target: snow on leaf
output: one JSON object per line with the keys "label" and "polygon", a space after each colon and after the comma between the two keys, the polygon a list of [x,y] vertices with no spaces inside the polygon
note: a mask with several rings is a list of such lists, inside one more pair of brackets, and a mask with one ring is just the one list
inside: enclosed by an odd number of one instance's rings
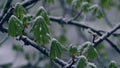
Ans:
{"label": "snow on leaf", "polygon": [[21,22],[16,16],[12,15],[10,19],[9,18],[9,22],[8,35],[9,35],[14,37],[19,35],[20,37],[22,35],[23,27],[22,23]]}
{"label": "snow on leaf", "polygon": [[37,12],[35,16],[42,16],[44,19],[46,24],[50,25],[50,21],[47,14],[46,10],[42,7],[40,7]]}
{"label": "snow on leaf", "polygon": [[85,68],[87,65],[87,61],[86,57],[82,55],[82,57],[81,55],[78,61],[77,66],[76,68]]}
{"label": "snow on leaf", "polygon": [[45,35],[50,33],[47,25],[45,22],[44,18],[40,16],[39,16],[35,18],[33,28],[32,26],[31,32],[33,32],[34,38],[38,44],[39,43],[41,45],[49,43],[50,37],[51,36]]}
{"label": "snow on leaf", "polygon": [[76,47],[72,44],[71,43],[69,50],[70,55],[71,57],[76,55],[78,51],[77,52],[77,47]]}
{"label": "snow on leaf", "polygon": [[23,20],[24,15],[26,11],[23,6],[20,5],[20,3],[16,3],[15,8],[14,15],[20,19],[21,20]]}
{"label": "snow on leaf", "polygon": [[55,59],[56,57],[59,58],[61,57],[62,51],[62,47],[60,43],[55,39],[52,39],[52,41],[50,51],[50,57],[51,59]]}
{"label": "snow on leaf", "polygon": [[93,63],[88,62],[87,65],[87,67],[85,68],[97,68],[97,66]]}
{"label": "snow on leaf", "polygon": [[108,66],[110,68],[118,68],[118,67],[115,61],[111,61]]}
{"label": "snow on leaf", "polygon": [[96,49],[91,45],[94,45],[90,42],[87,42],[83,44],[79,49],[80,54],[85,55],[89,60],[93,60],[97,58],[97,53]]}
{"label": "snow on leaf", "polygon": [[90,7],[89,8],[90,11],[92,11],[92,15],[93,15],[100,19],[101,18],[104,16],[101,10],[100,11],[100,7],[96,4],[94,5],[93,5]]}

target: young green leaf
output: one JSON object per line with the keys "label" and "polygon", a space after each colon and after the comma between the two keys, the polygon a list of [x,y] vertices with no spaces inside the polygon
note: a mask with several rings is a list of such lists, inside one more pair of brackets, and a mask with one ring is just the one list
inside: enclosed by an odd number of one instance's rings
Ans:
{"label": "young green leaf", "polygon": [[99,46],[96,47],[96,49],[102,57],[106,57],[106,50],[104,44],[101,43],[97,45]]}
{"label": "young green leaf", "polygon": [[85,44],[81,45],[78,49],[81,56],[82,55],[84,51],[84,50],[87,46],[87,44]]}
{"label": "young green leaf", "polygon": [[47,24],[46,24],[44,19],[42,18],[44,17],[38,16],[35,20],[33,27],[32,26],[31,32],[33,32],[34,37],[37,43],[41,45],[49,43],[50,38],[49,34],[50,34]]}
{"label": "young green leaf", "polygon": [[71,44],[69,51],[70,56],[75,56],[77,53],[78,52],[76,47],[72,45]]}
{"label": "young green leaf", "polygon": [[65,34],[61,34],[58,39],[59,42],[63,44],[65,44],[67,42],[67,38],[66,38]]}
{"label": "young green leaf", "polygon": [[108,66],[110,68],[118,68],[118,67],[115,61],[111,61]]}
{"label": "young green leaf", "polygon": [[98,6],[99,5],[94,4],[96,5],[92,5],[90,8],[89,6],[89,10],[93,11],[92,12],[92,15],[96,16],[99,20],[101,18],[104,16],[102,12]]}
{"label": "young green leaf", "polygon": [[25,50],[19,45],[14,44],[12,48],[13,50],[19,52],[23,52]]}
{"label": "young green leaf", "polygon": [[62,48],[61,44],[55,39],[53,39],[51,44],[50,53],[50,57],[51,59],[55,59],[56,57],[60,58],[62,53],[62,51],[61,53]]}
{"label": "young green leaf", "polygon": [[73,0],[72,3],[72,8],[74,9],[78,9],[81,5],[81,3],[85,0]]}
{"label": "young green leaf", "polygon": [[24,28],[27,28],[30,23],[29,21],[31,20],[31,17],[27,15],[24,15],[23,20],[22,20]]}
{"label": "young green leaf", "polygon": [[90,44],[87,48],[87,49],[85,53],[86,57],[91,60],[93,60],[97,58],[97,53],[95,48],[91,45]]}
{"label": "young green leaf", "polygon": [[12,15],[10,19],[9,20],[9,26],[8,31],[8,35],[13,37],[17,36],[21,36],[22,35],[23,27],[22,23],[21,22],[16,16]]}
{"label": "young green leaf", "polygon": [[44,19],[46,24],[49,25],[50,25],[50,21],[47,14],[46,10],[42,7],[40,7],[35,16],[42,16]]}
{"label": "young green leaf", "polygon": [[25,59],[28,61],[30,61],[31,58],[29,53],[26,53],[25,55]]}
{"label": "young green leaf", "polygon": [[82,7],[81,11],[87,12],[89,8],[89,6],[90,6],[88,2],[82,2],[81,7],[82,5],[81,9]]}
{"label": "young green leaf", "polygon": [[87,65],[87,60],[85,56],[80,56],[80,59],[78,60],[77,67],[75,68],[85,68]]}
{"label": "young green leaf", "polygon": [[69,4],[71,4],[73,0],[67,0],[65,1]]}
{"label": "young green leaf", "polygon": [[21,20],[23,20],[24,15],[26,11],[25,11],[24,7],[19,4],[21,3],[17,3],[15,7],[14,15],[20,19]]}
{"label": "young green leaf", "polygon": [[80,0],[73,0],[72,3],[72,8],[74,9],[78,9],[80,6],[80,2],[81,4]]}
{"label": "young green leaf", "polygon": [[114,0],[100,0],[100,3],[103,8],[110,9],[114,4]]}
{"label": "young green leaf", "polygon": [[54,3],[54,0],[46,0],[47,3]]}

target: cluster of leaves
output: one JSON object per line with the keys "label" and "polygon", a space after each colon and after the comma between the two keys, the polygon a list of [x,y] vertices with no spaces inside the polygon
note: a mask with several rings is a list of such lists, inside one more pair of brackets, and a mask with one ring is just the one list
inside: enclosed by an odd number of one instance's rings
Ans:
{"label": "cluster of leaves", "polygon": [[97,18],[102,18],[103,17],[103,13],[102,12],[97,4],[93,4],[93,1],[91,0],[85,1],[87,0],[67,0],[67,3],[72,5],[72,8],[75,9],[79,9],[79,7],[81,11],[84,12],[88,12],[89,11],[90,12],[91,10],[92,15],[96,17]]}
{"label": "cluster of leaves", "polygon": [[42,7],[39,9],[34,18],[36,19],[31,19],[30,16],[25,15],[26,11],[18,2],[15,7],[15,9],[14,16],[13,14],[9,20],[9,22],[8,35],[14,37],[18,36],[22,36],[25,29],[30,23],[31,25],[30,21],[33,20],[35,21],[31,21],[34,23],[32,28],[30,32],[32,32],[34,36],[34,38],[38,44],[43,45],[43,44],[47,44],[49,42],[50,38],[50,34],[49,30],[48,25],[50,25],[50,22],[46,12],[44,8]]}
{"label": "cluster of leaves", "polygon": [[[89,62],[96,59],[97,59],[98,55],[97,51],[96,50],[90,42],[86,42],[86,43],[80,46],[79,48],[75,47],[75,45],[70,45],[70,48],[66,51],[68,51],[71,58],[75,59],[77,56],[79,60],[77,62],[76,68],[97,68],[97,66],[93,63]],[[51,44],[50,57],[51,59],[60,58],[62,54],[63,48],[63,46],[55,39],[53,39]],[[118,67],[115,62],[113,63],[114,62],[109,62],[111,63],[107,66],[110,68],[118,68]]]}

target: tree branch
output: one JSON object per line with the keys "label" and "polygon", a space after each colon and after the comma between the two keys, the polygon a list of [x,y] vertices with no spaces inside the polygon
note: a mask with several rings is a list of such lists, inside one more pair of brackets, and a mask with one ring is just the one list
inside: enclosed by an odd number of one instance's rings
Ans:
{"label": "tree branch", "polygon": [[[55,22],[60,24],[64,24],[69,25],[67,24],[72,25],[79,27],[81,27],[85,29],[89,29],[96,33],[97,35],[102,36],[102,34],[98,31],[100,30],[97,30],[91,27],[84,24],[79,23],[81,22],[75,21],[66,21],[66,19],[61,17],[57,17],[49,16],[49,17],[51,21],[55,21]],[[113,43],[111,43],[113,42],[108,39],[106,37],[105,40],[117,51],[120,55],[120,49],[116,46],[118,45],[116,45]],[[110,34],[111,36],[114,32]],[[95,48],[97,46],[96,44]],[[100,42],[99,41],[99,43],[100,43]]]}
{"label": "tree branch", "polygon": [[[43,54],[48,57],[49,57],[49,51],[43,47],[41,45],[41,47],[36,43],[26,36],[21,36],[19,40],[22,40],[23,41],[25,45],[29,45],[35,48]],[[64,67],[66,65],[67,65],[69,64],[64,61],[58,58],[57,58],[55,59],[54,60],[54,61]],[[2,29],[5,29],[3,30],[7,31],[7,29],[3,28]],[[1,31],[1,28],[0,30]]]}
{"label": "tree branch", "polygon": [[118,24],[116,25],[118,26],[116,26],[112,29],[104,34],[96,40],[95,39],[94,46],[95,48],[97,45],[98,44],[104,40],[111,35],[120,28],[120,23]]}
{"label": "tree branch", "polygon": [[[25,45],[29,45],[35,48],[43,54],[48,57],[49,57],[49,51],[44,48],[45,47],[40,46],[36,43],[30,39],[26,36],[21,36],[20,40],[22,40],[23,41]],[[55,59],[54,60],[54,61],[62,66],[64,66],[68,64],[62,60],[58,58],[57,58]]]}

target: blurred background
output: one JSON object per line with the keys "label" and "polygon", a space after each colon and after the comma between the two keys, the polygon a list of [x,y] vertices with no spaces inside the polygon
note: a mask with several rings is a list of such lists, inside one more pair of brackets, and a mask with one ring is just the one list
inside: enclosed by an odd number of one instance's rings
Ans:
{"label": "blurred background", "polygon": [[[81,12],[79,15],[80,9],[81,8],[75,9],[77,10],[72,10],[72,4],[68,4],[66,1],[68,0],[55,0],[54,3],[46,3],[46,0],[39,0],[39,1],[27,7],[27,14],[34,15],[37,11],[39,7],[43,6],[46,10],[49,16],[62,17],[66,19],[66,20],[70,20],[70,19],[75,17],[78,13],[79,14],[77,19],[74,20],[82,24],[86,25],[99,31],[103,34],[106,32],[107,32],[119,23],[120,23],[120,0],[90,0],[92,1],[92,4],[98,4],[100,8],[100,9],[103,13],[104,17],[99,19],[94,16],[89,12],[85,13],[86,12]],[[37,68],[55,68],[59,66],[60,65],[54,65],[51,60],[39,52],[34,48],[30,46],[25,46],[22,41],[17,41],[16,38],[10,37],[8,37],[8,34],[0,32],[0,68],[31,68],[28,66],[33,65],[33,66],[35,65],[39,67]],[[58,24],[57,22],[53,21],[51,21],[50,29],[52,37],[58,39],[58,41],[62,43],[64,47],[69,47],[70,44],[75,44],[73,45],[79,46],[88,41],[92,42],[92,35],[93,34],[89,33],[89,29],[85,29],[81,27],[77,27],[73,25],[66,25]],[[120,55],[108,42],[104,41],[98,45],[102,45],[97,47],[98,52],[99,50],[100,55],[100,59],[98,59],[94,61],[98,66],[98,68],[102,68],[104,66],[108,65],[108,62],[111,60],[115,60],[120,68],[120,62],[119,64],[120,59]],[[117,35],[111,35],[109,38],[112,42],[120,48],[120,30],[119,30],[115,32]],[[0,0],[0,13],[2,13],[2,11],[7,0]],[[25,0],[12,0],[12,4],[10,4],[14,7],[17,2],[23,3]],[[67,52],[64,53],[62,59],[66,60],[67,62],[69,59],[71,57],[69,57]],[[49,49],[49,44],[45,46]],[[26,31],[30,29],[32,27],[28,27],[28,28]],[[4,24],[4,26],[7,26],[7,24]],[[109,3],[107,5],[106,1]],[[32,35],[30,34],[29,34],[30,36]],[[69,58],[67,58],[68,56]],[[103,31],[105,32],[102,32]],[[102,64],[99,64],[100,63]]]}

